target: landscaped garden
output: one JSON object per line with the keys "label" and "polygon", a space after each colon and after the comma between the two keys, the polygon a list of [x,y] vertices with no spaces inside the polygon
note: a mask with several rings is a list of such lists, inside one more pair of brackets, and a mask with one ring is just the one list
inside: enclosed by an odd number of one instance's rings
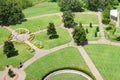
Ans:
{"label": "landscaped garden", "polygon": [[46,56],[39,59],[33,63],[25,69],[27,76],[26,80],[35,80],[40,79],[40,80],[47,74],[52,71],[63,68],[73,68],[82,70],[90,72],[89,71],[89,70],[87,66],[84,61],[79,52],[76,48],[70,47],[66,48],[65,48],[52,53]]}
{"label": "landscaped garden", "polygon": [[48,23],[53,22],[57,28],[61,23],[62,23],[60,17],[56,15],[52,16],[48,16],[35,19],[29,20],[26,21],[21,23],[21,24],[12,25],[12,28],[16,29],[17,28],[28,28],[26,29],[30,30],[30,32],[34,32],[42,29],[46,29],[48,25]]}
{"label": "landscaped garden", "polygon": [[[35,35],[35,39],[31,42],[34,44],[38,47],[41,46],[40,43],[42,44],[42,47],[46,49],[52,48],[58,46],[59,46],[66,43],[70,42],[72,40],[67,30],[59,28],[57,28],[57,30],[58,38],[54,39],[49,39],[48,34],[47,36],[47,32],[42,32]],[[64,34],[63,35],[63,33],[64,33]]]}
{"label": "landscaped garden", "polygon": [[77,74],[69,73],[61,73],[63,74],[56,75],[50,78],[49,80],[88,80],[86,78],[81,75]]}
{"label": "landscaped garden", "polygon": [[104,80],[119,80],[120,78],[119,71],[120,61],[120,57],[119,59],[120,55],[120,50],[119,52],[120,47],[118,46],[105,45],[99,44],[92,44],[94,45],[89,45],[85,46],[85,49],[95,64],[97,68],[100,72],[103,77]]}
{"label": "landscaped garden", "polygon": [[[20,62],[24,62],[29,59],[33,56],[33,55],[34,54],[29,51],[32,50],[28,45],[21,43],[16,43],[15,41],[14,46],[15,44],[15,49],[18,50],[18,55],[10,58],[7,58],[5,54],[3,54],[3,48],[0,48],[0,70],[4,70],[5,66],[8,65],[12,65],[14,67],[18,67],[18,66]],[[24,51],[24,49],[25,49],[25,50]]]}
{"label": "landscaped garden", "polygon": [[9,36],[10,36],[10,32],[7,30],[1,27],[0,28],[0,44],[3,44],[4,42],[4,41],[8,40]]}
{"label": "landscaped garden", "polygon": [[90,23],[94,24],[98,24],[98,16],[95,14],[76,14],[75,17],[75,22],[85,24],[89,24]]}

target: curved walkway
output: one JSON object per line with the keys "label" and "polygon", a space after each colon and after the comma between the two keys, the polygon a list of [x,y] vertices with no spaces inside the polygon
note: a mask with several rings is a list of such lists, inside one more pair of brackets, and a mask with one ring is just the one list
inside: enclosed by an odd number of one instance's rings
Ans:
{"label": "curved walkway", "polygon": [[66,69],[68,70],[62,70],[56,71],[50,74],[43,79],[46,80],[47,80],[56,75],[64,73],[70,73],[77,74],[81,76],[81,75],[87,79],[90,80],[92,80],[92,78],[86,74],[82,72],[76,70],[72,70]]}

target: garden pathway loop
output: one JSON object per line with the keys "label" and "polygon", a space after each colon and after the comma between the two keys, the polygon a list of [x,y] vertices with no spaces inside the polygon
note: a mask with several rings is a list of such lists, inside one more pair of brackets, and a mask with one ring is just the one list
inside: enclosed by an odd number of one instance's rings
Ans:
{"label": "garden pathway loop", "polygon": [[72,70],[66,69],[68,70],[62,70],[56,71],[52,73],[51,73],[44,78],[44,80],[47,80],[56,75],[64,73],[70,73],[77,74],[86,78],[89,80],[91,80],[93,79],[86,74],[82,72],[76,70]]}

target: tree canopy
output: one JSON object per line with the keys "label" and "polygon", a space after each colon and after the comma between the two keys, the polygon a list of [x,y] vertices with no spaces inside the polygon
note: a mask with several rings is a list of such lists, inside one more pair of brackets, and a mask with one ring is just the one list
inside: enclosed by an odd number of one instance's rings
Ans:
{"label": "tree canopy", "polygon": [[74,12],[78,12],[83,11],[82,6],[82,5],[79,0],[58,0],[58,4],[60,7],[62,12],[63,11],[70,10]]}
{"label": "tree canopy", "polygon": [[68,28],[73,27],[74,23],[74,13],[73,15],[71,11],[64,11],[63,16],[63,18],[64,26]]}
{"label": "tree canopy", "polygon": [[99,9],[104,10],[104,9],[108,4],[112,4],[112,0],[86,0],[86,1],[88,8],[89,9],[95,11],[97,11]]}
{"label": "tree canopy", "polygon": [[87,41],[86,36],[86,34],[84,28],[79,26],[75,27],[74,28],[73,35],[74,41],[74,43],[75,41],[77,45],[85,45],[83,44]]}
{"label": "tree canopy", "polygon": [[5,41],[3,49],[4,54],[6,54],[7,58],[18,55],[18,50],[15,50],[13,43],[10,41]]}
{"label": "tree canopy", "polygon": [[53,39],[56,38],[57,34],[54,23],[49,23],[49,26],[47,28],[47,35],[49,35],[49,39]]}
{"label": "tree canopy", "polygon": [[15,24],[22,21],[24,18],[24,13],[23,15],[22,10],[18,3],[17,4],[16,0],[0,0],[0,24],[5,25]]}

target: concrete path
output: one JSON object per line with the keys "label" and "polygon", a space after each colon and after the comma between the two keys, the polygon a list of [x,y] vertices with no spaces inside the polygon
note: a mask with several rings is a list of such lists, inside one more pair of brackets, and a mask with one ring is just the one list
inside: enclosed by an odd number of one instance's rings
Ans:
{"label": "concrete path", "polygon": [[81,47],[76,47],[79,51],[85,62],[88,66],[90,70],[93,74],[95,76],[96,80],[103,80],[102,76],[101,75],[97,69],[93,62],[87,53],[84,49],[84,48],[80,46]]}
{"label": "concrete path", "polygon": [[62,70],[56,71],[50,74],[43,79],[44,80],[48,80],[52,77],[56,75],[62,74],[65,73],[70,73],[79,75],[84,77],[88,80],[92,80],[93,79],[86,74],[82,72],[76,70],[72,70],[66,69],[67,70]]}
{"label": "concrete path", "polygon": [[2,44],[1,43],[0,48],[4,46],[4,44]]}
{"label": "concrete path", "polygon": [[4,71],[0,72],[0,80],[16,80],[17,79],[18,80],[25,80],[26,76],[25,72],[24,71],[20,69],[14,68],[11,67],[11,71],[12,69],[13,71],[16,75],[16,79],[9,79],[8,78],[8,72],[9,68],[6,68]]}
{"label": "concrete path", "polygon": [[27,18],[25,18],[29,20],[39,18],[47,16],[51,16],[56,15],[61,16],[63,14],[61,13],[62,12],[58,13],[46,14],[35,16]]}
{"label": "concrete path", "polygon": [[102,16],[101,12],[98,12],[98,16],[99,26],[100,32],[101,36],[100,34],[101,38],[101,39],[105,39],[105,35],[103,26],[102,21],[102,17],[100,16]]}

